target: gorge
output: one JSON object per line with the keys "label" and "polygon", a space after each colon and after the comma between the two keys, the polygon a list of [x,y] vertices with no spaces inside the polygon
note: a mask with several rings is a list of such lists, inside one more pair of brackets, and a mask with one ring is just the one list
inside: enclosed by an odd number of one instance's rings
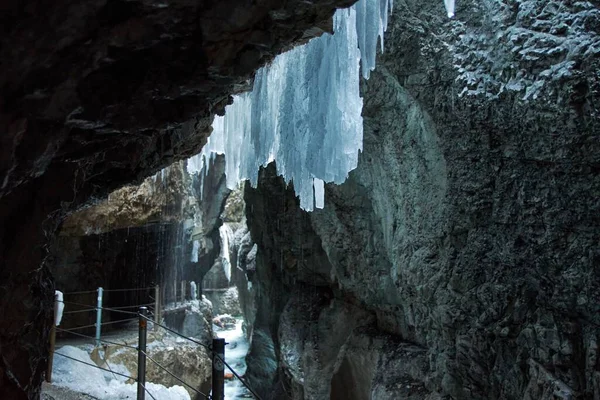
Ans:
{"label": "gorge", "polygon": [[[265,399],[600,399],[599,333],[600,281],[600,5],[599,1],[465,0],[452,5],[436,0],[395,0],[376,61],[359,66],[370,78],[355,81],[360,98],[362,141],[352,148],[356,163],[338,178],[311,172],[308,187],[298,178],[280,177],[286,161],[267,155],[253,168],[252,182],[231,193],[229,155],[212,157],[210,172],[189,170],[189,158],[201,152],[217,120],[260,80],[253,75],[264,65],[277,65],[276,55],[332,30],[335,9],[350,6],[353,0],[283,1],[176,1],[163,4],[145,0],[25,2],[11,0],[1,7],[0,88],[0,394],[7,399],[40,398],[55,286],[74,291],[120,281],[143,287],[161,280],[210,281],[210,288],[236,287],[249,343],[245,379]],[[230,275],[223,273],[222,226],[231,230]],[[312,113],[345,110],[324,101]],[[280,140],[284,152],[293,141]],[[319,142],[306,141],[320,152]],[[250,147],[229,146],[242,152]]]}

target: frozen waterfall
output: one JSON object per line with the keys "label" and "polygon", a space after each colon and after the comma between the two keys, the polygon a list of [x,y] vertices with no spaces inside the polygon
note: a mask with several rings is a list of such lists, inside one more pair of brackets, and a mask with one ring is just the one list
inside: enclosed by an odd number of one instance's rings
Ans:
{"label": "frozen waterfall", "polygon": [[453,18],[455,15],[455,0],[443,0],[445,1],[445,5],[447,12],[447,14],[449,18]]}
{"label": "frozen waterfall", "polygon": [[[292,181],[302,209],[310,211],[324,206],[324,182],[343,183],[351,170],[356,168],[363,141],[362,100],[359,93],[360,68],[364,78],[368,78],[375,65],[378,39],[383,50],[383,34],[387,27],[388,15],[393,5],[393,0],[360,0],[351,8],[338,10],[334,16],[334,35],[326,34],[275,58],[272,64],[257,71],[252,92],[235,96],[233,104],[227,107],[224,117],[216,116],[213,125],[213,131],[201,154],[188,160],[188,172],[206,174],[210,158],[217,154],[225,154],[227,186],[234,190],[241,181],[247,179],[256,188],[259,168],[275,160],[278,172],[288,183]],[[453,11],[453,0],[445,0],[447,6],[451,2]]]}
{"label": "frozen waterfall", "polygon": [[229,224],[225,223],[219,229],[221,244],[221,251],[220,256],[223,272],[228,282],[231,282],[232,269],[230,253],[230,246],[234,240],[234,233]]}

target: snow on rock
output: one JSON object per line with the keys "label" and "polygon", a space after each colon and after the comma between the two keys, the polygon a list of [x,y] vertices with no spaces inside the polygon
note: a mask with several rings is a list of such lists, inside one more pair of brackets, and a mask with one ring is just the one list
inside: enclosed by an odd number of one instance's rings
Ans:
{"label": "snow on rock", "polygon": [[587,1],[570,2],[539,0],[525,0],[507,1],[478,1],[471,6],[486,17],[478,27],[469,27],[461,21],[454,22],[453,33],[459,39],[453,49],[455,67],[459,74],[456,80],[464,85],[461,96],[484,96],[490,98],[498,97],[504,92],[521,92],[523,102],[545,97],[547,101],[564,90],[564,83],[578,80],[578,70],[581,66],[592,62],[600,56],[600,35],[595,27],[600,19],[600,8]]}
{"label": "snow on rock", "polygon": [[[60,353],[88,364],[94,364],[87,352],[81,349],[71,346],[63,346],[57,350],[54,358],[53,375],[53,385],[65,387],[77,392],[88,394],[101,400],[130,399],[136,398],[137,385],[125,383],[125,378],[64,357]],[[188,392],[180,386],[167,387],[147,382],[146,387],[155,398],[163,400],[191,400]],[[127,369],[110,366],[117,372],[126,373]]]}

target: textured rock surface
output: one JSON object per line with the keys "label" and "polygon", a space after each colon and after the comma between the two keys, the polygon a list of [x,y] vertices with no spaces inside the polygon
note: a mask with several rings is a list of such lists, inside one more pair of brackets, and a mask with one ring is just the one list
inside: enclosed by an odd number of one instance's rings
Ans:
{"label": "textured rock surface", "polygon": [[213,312],[212,306],[207,300],[191,301],[195,305],[190,309],[185,311],[185,316],[181,333],[186,336],[196,338],[202,343],[211,343],[213,336],[212,321],[214,313]]}
{"label": "textured rock surface", "polygon": [[[171,339],[163,343],[157,342],[150,342],[147,355],[185,382],[204,393],[209,393],[211,388],[211,377],[212,365],[211,358],[207,350],[202,347],[183,342],[176,342]],[[183,385],[169,374],[152,362],[147,362],[146,381],[161,384],[167,387],[176,385],[183,386],[188,392],[191,398],[196,398],[197,393],[192,389]],[[129,375],[136,379],[137,375],[137,352],[131,349],[119,350],[107,358],[109,362],[115,364],[123,364],[129,371]]]}
{"label": "textured rock surface", "polygon": [[2,3],[0,47],[0,206],[0,285],[0,390],[5,397],[19,399],[37,396],[46,353],[47,327],[51,318],[53,288],[46,261],[46,247],[64,214],[123,185],[146,177],[172,162],[194,154],[204,143],[213,114],[222,111],[231,94],[246,88],[254,70],[285,48],[329,29],[331,16],[336,6],[348,5],[349,0],[291,1],[177,1],[166,4],[143,0],[100,0],[83,3],[71,0],[49,2],[10,0]]}
{"label": "textured rock surface", "polygon": [[383,334],[374,329],[360,328],[355,330],[347,343],[343,358],[335,375],[331,381],[331,399],[342,399],[355,400],[371,398],[381,400],[408,399],[422,399],[433,400],[442,398],[436,394],[430,394],[423,384],[427,377],[428,365],[425,348],[401,341],[395,336]]}
{"label": "textured rock surface", "polygon": [[241,316],[242,312],[240,307],[238,291],[237,287],[234,286],[227,289],[207,291],[204,294],[206,297],[213,305],[214,315],[228,314],[234,316]]}
{"label": "textured rock surface", "polygon": [[181,161],[170,166],[153,176],[146,179],[139,185],[126,186],[113,192],[104,200],[94,205],[82,209],[72,214],[66,218],[61,227],[60,236],[82,236],[103,233],[114,230],[132,227],[138,227],[154,223],[180,222],[189,219],[193,219],[197,206],[195,197],[192,192],[191,179],[185,170],[185,162]]}
{"label": "textured rock surface", "polygon": [[[397,3],[378,68],[364,87],[365,143],[359,166],[342,186],[327,185],[325,209],[305,215],[271,168],[262,173],[258,190],[246,190],[249,226],[259,249],[256,276],[258,313],[257,326],[266,326],[279,353],[281,391],[293,398],[311,398],[312,388],[328,378],[328,365],[313,365],[314,378],[299,375],[297,367],[285,360],[283,349],[294,346],[303,357],[311,340],[286,331],[286,319],[278,313],[301,298],[289,288],[302,284],[300,294],[328,287],[335,299],[351,303],[375,317],[375,335],[390,334],[399,350],[411,342],[422,363],[386,381],[388,367],[401,364],[402,356],[387,352],[382,362],[374,346],[361,344],[361,330],[355,330],[347,342],[346,355],[331,381],[333,398],[347,398],[340,387],[342,376],[356,376],[358,363],[365,364],[368,372],[355,382],[360,398],[403,398],[506,399],[595,398],[600,396],[598,354],[600,279],[597,272],[600,261],[600,78],[598,74],[598,3],[527,1],[501,2],[458,2],[457,21],[444,21],[441,5],[434,1]],[[465,78],[470,67],[478,67],[476,79],[468,84]],[[514,34],[524,40],[513,47],[509,42]],[[325,304],[314,313],[334,313]],[[499,74],[503,66],[510,66],[512,72]],[[283,343],[282,330],[291,343]]]}

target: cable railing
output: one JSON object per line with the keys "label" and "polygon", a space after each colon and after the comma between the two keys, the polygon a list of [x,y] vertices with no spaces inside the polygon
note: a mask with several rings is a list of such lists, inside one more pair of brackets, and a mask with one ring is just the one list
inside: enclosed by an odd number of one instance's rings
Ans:
{"label": "cable railing", "polygon": [[[125,289],[105,290],[101,288],[95,291],[68,292],[64,295],[98,293],[98,302],[95,307],[89,304],[62,300],[57,296],[55,303],[55,316],[58,312],[58,304],[82,307],[82,310],[66,310],[61,314],[65,316],[89,312],[95,312],[98,321],[94,324],[90,324],[67,329],[60,328],[54,324],[50,337],[50,352],[48,368],[46,376],[47,381],[51,383],[53,355],[61,356],[137,382],[137,400],[144,400],[146,392],[153,400],[157,400],[148,390],[145,383],[146,367],[146,360],[150,360],[158,368],[183,385],[198,395],[210,400],[224,400],[224,380],[226,367],[256,399],[261,400],[261,398],[239,374],[225,361],[224,353],[226,344],[224,339],[217,338],[213,340],[211,345],[204,343],[182,334],[160,322],[159,287],[143,288],[139,290],[155,290],[155,302],[136,305],[108,307],[102,306],[102,298],[103,292],[124,291]],[[160,328],[205,349],[210,352],[212,361],[212,394],[205,394],[170,371],[147,353],[146,348],[147,322],[152,322],[155,331]],[[92,341],[98,347],[111,345],[131,349],[138,352],[138,374],[136,378],[111,370],[107,360],[104,360],[108,369],[75,358],[59,352],[54,351],[56,332]],[[126,343],[121,343],[101,337],[101,327],[120,323],[125,324],[138,320],[138,341],[137,346]],[[134,317],[121,320],[102,322],[101,317],[104,311],[112,312]],[[96,327],[95,337],[76,331],[92,327]],[[155,306],[154,315],[148,316],[148,310],[151,305]],[[127,310],[138,307],[137,312]],[[58,325],[61,321],[55,321]]]}
{"label": "cable railing", "polygon": [[154,363],[157,367],[165,372],[173,378],[185,386],[189,387],[191,389],[198,394],[202,396],[206,399],[210,399],[209,395],[206,394],[193,387],[193,386],[187,383],[181,379],[164,367],[145,352],[142,352],[146,358],[147,359]]}
{"label": "cable railing", "polygon": [[[164,325],[155,322],[158,326],[172,333],[197,345],[204,347],[212,353],[213,357],[218,359],[224,366],[228,368],[231,372],[252,394],[256,399],[260,399],[260,397],[248,384],[225,360],[223,356],[219,353],[214,350],[214,340],[213,342],[213,346],[209,346],[194,339],[186,336]],[[146,317],[141,316],[149,321],[151,320]]]}
{"label": "cable railing", "polygon": [[[109,345],[118,346],[135,350],[137,351],[137,347],[135,346],[128,345],[127,343],[120,343],[112,341],[105,339],[101,339],[101,344],[105,344]],[[86,339],[91,339],[95,341],[95,338],[90,336],[71,331],[72,330],[66,330],[56,327],[57,332],[62,332],[78,337]]]}

